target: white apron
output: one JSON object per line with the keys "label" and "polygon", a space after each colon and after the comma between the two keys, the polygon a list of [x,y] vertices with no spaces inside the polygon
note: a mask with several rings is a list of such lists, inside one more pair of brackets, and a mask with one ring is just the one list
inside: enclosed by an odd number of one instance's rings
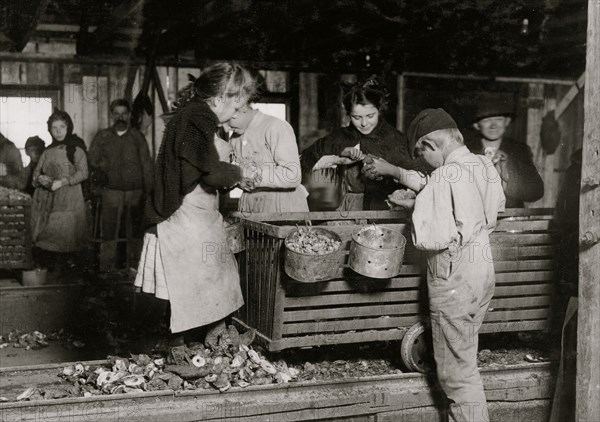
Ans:
{"label": "white apron", "polygon": [[142,253],[134,286],[141,287],[144,292],[155,294],[158,298],[170,300],[171,308],[171,332],[176,333],[208,324],[222,319],[238,309],[244,304],[239,279],[237,264],[233,255],[227,245],[222,216],[218,210],[218,202],[216,194],[206,192],[201,186],[197,186],[194,191],[186,195],[180,208],[167,220],[157,225],[158,237],[152,234],[145,235]]}

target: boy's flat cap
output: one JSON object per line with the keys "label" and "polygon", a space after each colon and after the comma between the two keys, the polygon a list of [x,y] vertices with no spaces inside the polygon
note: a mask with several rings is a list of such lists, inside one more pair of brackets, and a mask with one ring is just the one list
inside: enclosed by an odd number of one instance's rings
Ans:
{"label": "boy's flat cap", "polygon": [[457,128],[457,124],[454,120],[446,111],[441,108],[435,109],[425,109],[418,113],[409,126],[407,133],[408,138],[411,145],[415,145],[420,138],[434,131],[445,129]]}

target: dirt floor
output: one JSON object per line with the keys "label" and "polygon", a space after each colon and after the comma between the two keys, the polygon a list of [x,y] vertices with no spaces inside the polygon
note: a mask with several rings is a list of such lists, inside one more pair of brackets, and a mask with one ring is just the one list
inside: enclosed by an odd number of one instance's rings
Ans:
{"label": "dirt floor", "polygon": [[[168,310],[165,302],[145,294],[131,292],[134,272],[125,271],[101,275],[72,271],[56,278],[70,295],[76,294],[75,301],[70,301],[67,326],[44,330],[35,326],[36,319],[30,319],[27,330],[12,329],[8,332],[4,323],[0,348],[0,368],[6,368],[103,360],[110,356],[132,360],[132,355],[144,354],[155,360],[166,356],[167,368],[174,363],[168,354],[162,354],[155,348],[168,337],[167,320]],[[287,350],[277,353],[268,353],[255,345],[251,345],[263,358],[281,372],[294,374],[290,382],[309,382],[405,373],[409,371],[400,359],[400,342],[378,342]],[[499,369],[520,363],[556,361],[560,351],[557,330],[552,333],[505,333],[485,334],[480,336],[479,367]],[[88,386],[88,381],[62,378],[63,365],[57,365],[56,378],[46,380],[47,385],[34,389],[33,398],[77,397],[83,394],[108,394],[105,390],[91,389],[91,393],[78,388],[71,390],[82,382]],[[209,376],[184,382],[178,375],[186,379],[178,370],[161,372],[158,389],[170,388],[174,380],[180,380],[175,389],[219,389],[219,385],[205,381]],[[17,299],[27,306],[33,294],[21,288],[17,278],[6,273],[0,275],[0,290],[21,292]],[[0,387],[0,395],[3,401],[14,401],[23,388],[12,385],[4,375]],[[247,363],[252,370],[246,384],[256,383],[262,366]],[[189,359],[195,354],[192,344],[188,343],[188,362],[183,361],[184,373],[196,370]],[[223,381],[228,385],[241,386],[237,373],[229,373]],[[263,374],[261,380],[267,383],[283,382],[278,376]],[[233,358],[235,353],[221,355],[223,359]],[[86,373],[96,371],[96,366],[86,369]],[[205,357],[214,360],[214,351]],[[55,304],[48,307],[50,311],[58,309]],[[144,384],[144,391],[152,385]],[[41,328],[44,321],[39,321]]]}
{"label": "dirt floor", "polygon": [[[132,281],[132,272],[124,271],[101,276],[71,272],[60,278],[69,283],[84,283],[85,295],[78,300],[74,313],[76,321],[67,328],[43,332],[47,346],[34,350],[7,338],[10,333],[4,332],[0,351],[0,367],[26,366],[53,363],[103,359],[109,355],[126,356],[142,353],[151,355],[156,344],[167,335],[165,303],[144,294],[135,295],[133,304],[127,297],[121,297],[114,287],[116,282]],[[284,351],[268,357],[273,360],[285,360],[289,365],[303,370],[303,376],[308,379],[331,379],[351,376],[374,375],[407,371],[401,362],[398,342],[375,343],[320,347]],[[560,351],[557,330],[553,333],[501,333],[480,335],[479,361],[480,367],[493,367],[534,361],[556,360]],[[0,287],[13,287],[19,285],[15,277],[4,273]],[[14,332],[12,337],[27,334],[23,332]]]}

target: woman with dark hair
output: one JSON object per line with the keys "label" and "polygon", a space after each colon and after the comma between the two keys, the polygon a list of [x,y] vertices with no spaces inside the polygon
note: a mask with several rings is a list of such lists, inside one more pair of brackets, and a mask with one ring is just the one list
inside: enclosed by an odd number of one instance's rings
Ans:
{"label": "woman with dark hair", "polygon": [[33,184],[35,188],[32,205],[32,233],[34,245],[43,250],[53,252],[74,252],[82,250],[87,246],[88,236],[86,210],[81,184],[88,176],[88,170],[86,154],[82,148],[83,142],[80,138],[73,134],[73,123],[70,116],[66,112],[57,110],[48,119],[48,129],[52,137],[53,141],[42,154],[33,173]]}
{"label": "woman with dark hair", "polygon": [[174,335],[170,340],[170,346],[182,345],[185,331],[209,325],[212,333],[223,328],[223,319],[243,305],[243,300],[236,260],[227,245],[222,215],[218,211],[217,189],[237,187],[247,189],[252,181],[244,177],[242,169],[235,165],[220,161],[215,144],[215,138],[218,127],[228,121],[253,93],[254,81],[242,66],[220,62],[205,69],[193,83],[193,89],[185,91],[186,97],[178,101],[176,112],[167,124],[156,164],[154,190],[146,206],[145,218],[149,228],[144,238],[144,245],[135,284],[145,292],[154,294],[158,298],[168,300],[170,305],[170,330]]}
{"label": "woman with dark hair", "polygon": [[381,115],[387,107],[388,97],[386,88],[377,77],[372,76],[365,81],[357,84],[344,94],[343,101],[344,109],[349,114],[351,125],[341,128],[318,140],[302,152],[300,160],[303,172],[336,168],[336,176],[341,179],[344,195],[338,210],[350,211],[361,210],[385,210],[390,209],[386,202],[387,196],[399,187],[391,178],[372,179],[362,172],[364,160],[368,161],[375,157],[385,157],[388,161],[404,168],[421,170],[427,172],[431,170],[427,163],[421,159],[413,160],[412,151],[414,146],[410,146],[404,134],[386,122]]}

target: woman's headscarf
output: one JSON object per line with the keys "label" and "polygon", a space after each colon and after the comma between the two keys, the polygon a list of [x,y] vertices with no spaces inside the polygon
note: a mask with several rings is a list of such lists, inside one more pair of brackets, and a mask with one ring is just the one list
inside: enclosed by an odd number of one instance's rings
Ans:
{"label": "woman's headscarf", "polygon": [[[48,149],[60,146],[65,144],[67,151],[67,159],[73,164],[75,164],[75,153],[77,146],[86,151],[86,147],[84,141],[76,135],[73,134],[73,129],[74,127],[73,122],[69,114],[64,111],[59,110],[55,110],[50,116],[47,122],[48,130],[52,137],[53,141],[48,147]],[[52,134],[51,127],[54,122],[59,120],[65,122],[67,126],[67,134],[63,141],[56,140]]]}

